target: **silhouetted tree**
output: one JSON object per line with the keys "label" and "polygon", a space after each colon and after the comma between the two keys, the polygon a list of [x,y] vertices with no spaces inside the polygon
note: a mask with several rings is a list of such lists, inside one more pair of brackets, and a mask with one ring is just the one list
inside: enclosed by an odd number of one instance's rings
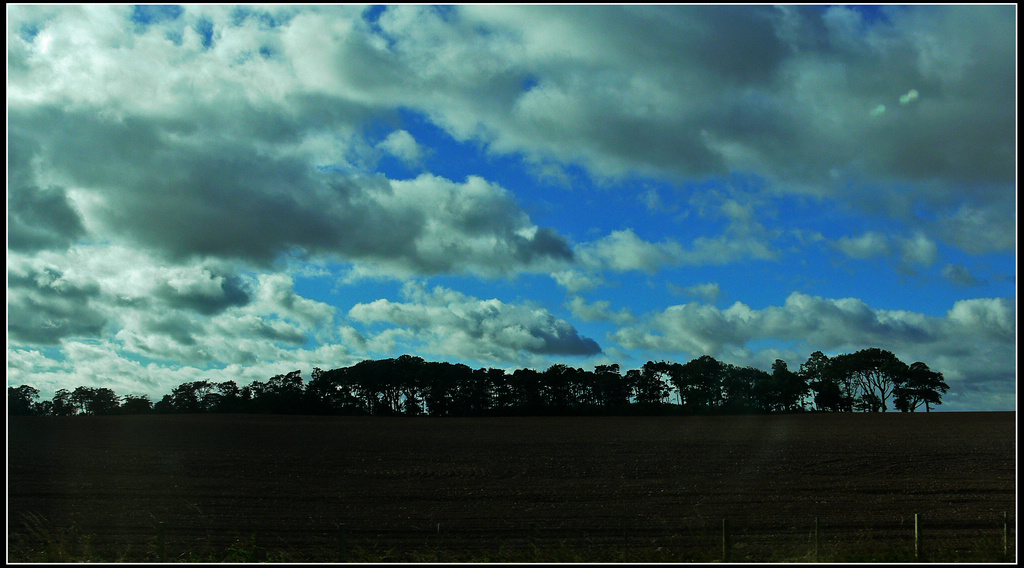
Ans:
{"label": "silhouetted tree", "polygon": [[883,411],[883,403],[877,394],[873,393],[863,393],[854,401],[853,408],[855,411],[864,412],[878,412]]}
{"label": "silhouetted tree", "polygon": [[232,413],[244,411],[245,406],[245,402],[242,396],[242,389],[238,387],[236,382],[230,380],[218,383],[211,383],[212,389],[206,394],[202,404],[208,412],[225,413]]}
{"label": "silhouetted tree", "polygon": [[492,410],[494,414],[509,415],[519,410],[517,409],[516,391],[512,382],[511,377],[507,375],[504,369],[489,369],[490,379],[492,383]]}
{"label": "silhouetted tree", "polygon": [[[593,372],[557,363],[543,372],[521,368],[509,375],[503,370],[492,368],[473,369],[460,363],[430,362],[407,354],[394,359],[363,361],[353,366],[325,371],[316,367],[307,386],[298,370],[239,388],[234,381],[215,383],[205,380],[182,383],[154,404],[145,395],[118,397],[111,389],[86,387],[58,390],[51,401],[35,402],[39,391],[27,385],[8,388],[8,412],[12,415],[31,413],[54,416],[185,412],[248,412],[346,414],[460,416],[643,413],[687,412],[704,413],[788,412],[805,409],[805,394],[813,391],[815,408],[828,411],[886,411],[889,397],[899,411],[913,411],[923,405],[929,411],[949,389],[942,376],[919,361],[908,367],[890,352],[873,348],[829,358],[817,350],[794,374],[782,359],[775,360],[771,373],[751,367],[737,367],[704,355],[684,364],[651,361],[622,375],[618,364],[596,366]],[[667,405],[674,389],[679,407]]]}
{"label": "silhouetted tree", "polygon": [[509,379],[512,386],[513,396],[517,410],[517,414],[535,415],[544,412],[546,403],[542,386],[544,379],[541,373],[534,369],[524,369],[516,369]]}
{"label": "silhouetted tree", "polygon": [[167,414],[175,412],[174,403],[174,398],[171,394],[166,394],[160,399],[162,400],[156,402],[153,407],[153,411],[158,414]]}
{"label": "silhouetted tree", "polygon": [[801,365],[799,373],[805,380],[810,390],[815,393],[813,398],[815,406],[818,410],[834,412],[847,411],[852,411],[855,396],[854,387],[852,379],[839,371],[836,361],[819,351],[812,353],[806,362]]}
{"label": "silhouetted tree", "polygon": [[848,411],[852,410],[852,400],[844,394],[839,383],[832,379],[822,379],[811,384],[811,389],[815,392],[814,401],[816,408],[823,411],[834,412]]}
{"label": "silhouetted tree", "polygon": [[68,400],[74,409],[73,415],[86,414],[86,405],[92,396],[91,389],[83,386],[78,386],[69,395]]}
{"label": "silhouetted tree", "polygon": [[310,405],[314,413],[339,414],[365,414],[366,412],[360,400],[356,394],[355,386],[351,379],[349,368],[343,368],[324,371],[316,367],[311,375],[311,379],[306,388],[307,398],[312,401]]}
{"label": "silhouetted tree", "polygon": [[393,372],[399,385],[400,395],[399,411],[404,414],[414,416],[423,413],[423,406],[421,390],[422,374],[425,362],[422,358],[406,354],[397,358],[393,363]]}
{"label": "silhouetted tree", "polygon": [[596,404],[608,411],[616,411],[624,409],[629,401],[631,388],[622,375],[618,363],[609,365],[597,365],[593,374],[596,393]]}
{"label": "silhouetted tree", "polygon": [[153,411],[153,404],[147,395],[136,396],[131,394],[123,396],[120,408],[120,413],[132,415],[141,414],[147,414]]}
{"label": "silhouetted tree", "polygon": [[575,386],[577,370],[563,364],[556,364],[548,368],[542,375],[542,392],[546,405],[557,412],[563,412],[578,405],[576,384]]}
{"label": "silhouetted tree", "polygon": [[28,385],[22,385],[18,387],[8,387],[8,414],[14,416],[22,416],[36,414],[36,401],[39,397],[39,390]]}
{"label": "silhouetted tree", "polygon": [[809,389],[806,380],[800,374],[790,371],[786,362],[780,359],[776,359],[772,367],[772,379],[771,383],[774,391],[773,410],[782,411],[789,411],[802,410],[801,401]]}
{"label": "silhouetted tree", "polygon": [[[905,382],[908,374],[908,367],[891,352],[877,348],[868,348],[849,354],[838,355],[833,363],[841,374],[853,379],[859,390],[860,396],[856,398],[861,400],[860,408],[876,409],[883,412],[887,411],[887,401],[894,390]],[[872,395],[878,398],[865,398],[864,395]]]}
{"label": "silhouetted tree", "polygon": [[678,367],[673,367],[673,380],[680,392],[684,407],[687,411],[700,413],[715,412],[723,403],[723,381],[725,373],[725,365],[708,355],[704,355]]}
{"label": "silhouetted tree", "polygon": [[915,362],[909,367],[905,381],[894,389],[894,406],[899,410],[905,412],[913,412],[923,404],[929,413],[931,405],[942,405],[941,398],[950,388],[945,382],[942,373],[932,371],[924,362]]}
{"label": "silhouetted tree", "polygon": [[206,380],[183,383],[172,389],[170,405],[175,413],[200,413],[208,411],[215,399],[209,396],[213,390],[214,386],[210,381]]}
{"label": "silhouetted tree", "polygon": [[75,407],[76,413],[95,415],[97,416],[115,414],[118,410],[120,406],[120,397],[116,395],[114,391],[108,388],[99,388],[79,386],[70,394],[69,401]]}
{"label": "silhouetted tree", "polygon": [[289,373],[272,377],[261,391],[265,403],[261,405],[267,412],[289,414],[304,413],[304,385],[300,370],[296,370]]}
{"label": "silhouetted tree", "polygon": [[641,370],[628,370],[626,380],[632,388],[634,401],[641,407],[656,407],[662,405],[668,397],[670,392],[669,386],[662,377],[663,373],[659,371],[656,364],[649,362]]}
{"label": "silhouetted tree", "polygon": [[[660,382],[665,388],[665,397],[671,399],[672,392],[675,391],[677,404],[682,405],[681,392],[679,383],[681,366],[676,363],[671,363],[664,361],[648,361],[641,369],[642,375],[655,386]],[[670,402],[662,399],[661,403]]]}
{"label": "silhouetted tree", "polygon": [[752,367],[738,367],[731,365],[725,365],[723,380],[724,399],[721,411],[728,413],[769,412],[769,406],[765,401],[769,396],[764,392],[771,381],[771,377],[766,371]]}

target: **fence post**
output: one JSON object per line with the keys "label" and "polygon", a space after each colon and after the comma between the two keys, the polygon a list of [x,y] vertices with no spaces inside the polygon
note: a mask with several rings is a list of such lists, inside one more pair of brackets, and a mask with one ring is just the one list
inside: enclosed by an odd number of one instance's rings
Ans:
{"label": "fence post", "polygon": [[1003,553],[1004,559],[1008,557],[1008,516],[1006,510],[1003,513]]}
{"label": "fence post", "polygon": [[915,560],[920,560],[922,556],[921,541],[921,537],[919,521],[919,516],[916,512],[914,515],[914,552]]}
{"label": "fence post", "polygon": [[165,529],[163,521],[157,521],[157,550],[159,562],[166,562],[166,550]]}
{"label": "fence post", "polygon": [[819,518],[816,516],[814,520],[813,539],[814,540],[813,557],[814,561],[817,562],[819,557]]}

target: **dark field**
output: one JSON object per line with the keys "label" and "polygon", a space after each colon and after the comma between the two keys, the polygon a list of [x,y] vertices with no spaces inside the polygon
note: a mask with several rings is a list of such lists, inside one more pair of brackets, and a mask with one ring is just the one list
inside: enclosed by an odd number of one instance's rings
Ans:
{"label": "dark field", "polygon": [[1010,518],[1010,559],[1015,558],[1015,413],[834,414],[732,417],[481,418],[473,419],[303,417],[236,415],[10,418],[8,424],[8,560],[85,559],[119,560],[444,561],[695,561],[722,558],[722,519],[729,519],[730,560],[804,561],[814,559],[813,519],[819,518],[819,560],[913,560],[913,514],[921,514],[922,551],[935,560],[1003,560],[1003,512]]}

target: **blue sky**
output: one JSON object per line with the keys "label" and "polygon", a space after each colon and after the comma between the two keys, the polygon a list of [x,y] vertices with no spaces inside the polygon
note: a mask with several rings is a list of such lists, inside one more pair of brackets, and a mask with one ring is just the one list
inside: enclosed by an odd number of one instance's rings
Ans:
{"label": "blue sky", "polygon": [[1016,409],[1016,10],[1014,6],[405,6],[203,6],[8,6],[8,385],[33,384],[48,398],[56,389],[86,385],[157,397],[192,379],[247,383],[297,369],[334,368],[405,353],[478,367],[543,369],[558,362],[586,368],[609,362],[636,369],[648,360],[686,361],[707,353],[725,362],[768,369],[780,357],[795,369],[815,350],[831,355],[879,346],[943,372],[951,388],[943,410]]}

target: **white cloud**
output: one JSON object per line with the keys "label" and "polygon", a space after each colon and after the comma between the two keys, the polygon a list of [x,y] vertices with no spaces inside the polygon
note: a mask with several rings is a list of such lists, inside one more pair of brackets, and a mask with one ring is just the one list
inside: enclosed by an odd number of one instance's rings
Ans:
{"label": "white cloud", "polygon": [[577,252],[582,263],[587,267],[604,268],[620,271],[638,270],[652,272],[664,266],[678,264],[686,253],[680,244],[670,240],[654,243],[642,240],[630,229],[613,232],[598,240],[578,247]]}
{"label": "white cloud", "polygon": [[858,237],[842,237],[836,240],[834,244],[840,251],[849,256],[858,259],[865,259],[877,256],[885,255],[889,253],[888,239],[886,236],[874,231],[869,231]]}
{"label": "white cloud", "polygon": [[476,361],[532,361],[547,355],[573,356],[593,355],[601,351],[596,342],[580,335],[573,326],[542,308],[525,304],[507,304],[497,299],[481,300],[447,288],[437,287],[429,291],[421,284],[410,283],[402,290],[407,302],[395,302],[385,299],[355,305],[348,313],[350,319],[366,324],[382,322],[396,326],[422,347],[421,352]]}
{"label": "white cloud", "polygon": [[937,245],[932,240],[922,233],[918,232],[914,236],[900,239],[899,244],[901,251],[901,260],[905,266],[920,265],[928,266],[934,263],[938,255]]}
{"label": "white cloud", "polygon": [[722,293],[721,286],[717,283],[708,282],[684,287],[669,283],[669,288],[675,293],[690,297],[695,298],[705,303],[714,304]]}
{"label": "white cloud", "polygon": [[424,157],[424,151],[409,132],[405,130],[397,130],[388,135],[384,140],[377,144],[378,148],[412,165],[419,165]]}
{"label": "white cloud", "polygon": [[628,308],[622,308],[617,311],[612,311],[610,301],[603,300],[599,300],[589,304],[581,296],[573,296],[569,302],[568,306],[573,315],[583,321],[589,322],[596,321],[610,321],[620,325],[634,322],[635,318]]}
{"label": "white cloud", "polygon": [[76,245],[64,253],[44,253],[31,257],[9,254],[9,347],[30,351],[37,345],[64,346],[96,340],[117,351],[118,356],[135,356],[174,365],[254,364],[293,357],[289,354],[315,338],[326,344],[353,337],[331,331],[335,307],[297,295],[291,278],[284,274],[236,275],[217,263],[168,265],[139,251],[116,246]]}
{"label": "white cloud", "polygon": [[574,294],[600,286],[603,281],[599,277],[576,270],[563,270],[551,273],[552,278],[556,281],[558,285],[566,289],[569,293]]}
{"label": "white cloud", "polygon": [[906,272],[911,272],[917,268],[931,266],[938,258],[938,247],[936,243],[922,232],[918,231],[911,236],[891,238],[876,231],[868,231],[858,237],[842,237],[832,242],[832,246],[848,256],[860,260],[864,260],[876,257],[888,257],[892,255],[892,260],[899,270]]}
{"label": "white cloud", "polygon": [[[707,304],[691,303],[673,306],[646,316],[638,324],[624,327],[613,334],[613,339],[625,350],[649,350],[695,357],[705,354],[731,359],[739,354],[742,358],[728,361],[741,364],[756,355],[747,351],[759,341],[770,340],[805,359],[813,350],[833,354],[874,347],[890,350],[906,362],[924,361],[932,368],[944,373],[951,386],[963,394],[980,388],[1001,394],[1000,407],[1012,406],[1015,389],[1015,308],[1012,299],[990,298],[957,301],[943,318],[904,311],[875,309],[856,298],[830,299],[793,292],[783,305],[754,310],[739,301],[723,311]],[[960,401],[965,405],[978,403],[969,399]]]}
{"label": "white cloud", "polygon": [[942,268],[942,275],[950,282],[959,286],[972,286],[980,283],[979,281],[967,267],[959,264],[948,264]]}
{"label": "white cloud", "polygon": [[640,239],[632,229],[617,230],[598,240],[578,245],[576,251],[582,265],[592,270],[637,271],[652,273],[665,267],[683,265],[717,265],[752,260],[775,260],[778,254],[766,241],[765,237],[759,234],[745,234],[734,229],[735,225],[719,236],[711,237],[699,237],[693,240],[690,248],[685,248],[678,242],[672,239],[664,239],[658,243]]}

